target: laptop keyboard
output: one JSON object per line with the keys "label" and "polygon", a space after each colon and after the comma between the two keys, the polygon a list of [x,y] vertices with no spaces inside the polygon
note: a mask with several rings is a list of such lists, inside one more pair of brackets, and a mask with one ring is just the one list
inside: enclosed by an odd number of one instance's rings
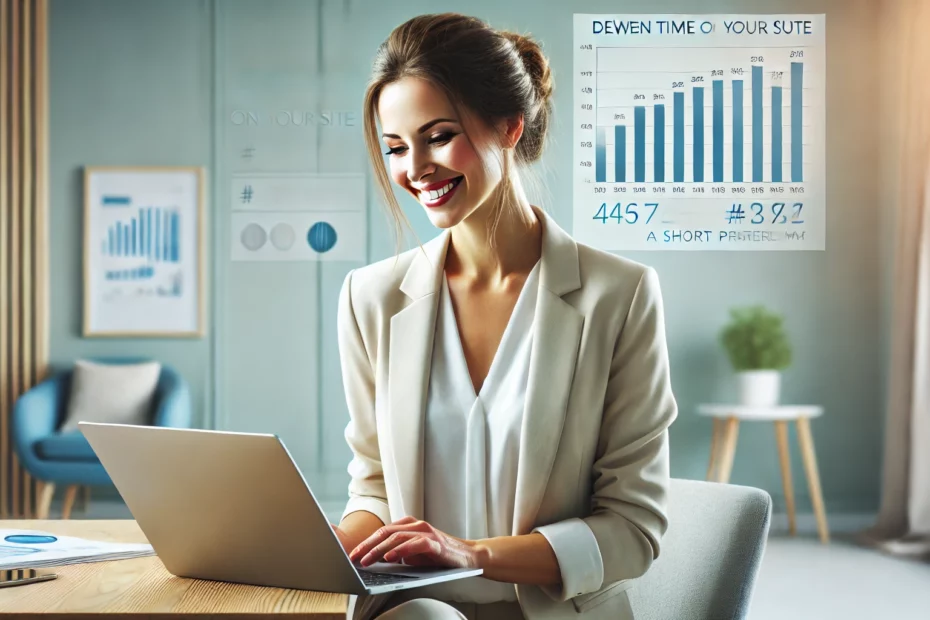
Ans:
{"label": "laptop keyboard", "polygon": [[394,574],[387,574],[374,572],[363,570],[358,570],[359,575],[366,586],[380,586],[400,583],[418,579],[418,577],[406,575]]}

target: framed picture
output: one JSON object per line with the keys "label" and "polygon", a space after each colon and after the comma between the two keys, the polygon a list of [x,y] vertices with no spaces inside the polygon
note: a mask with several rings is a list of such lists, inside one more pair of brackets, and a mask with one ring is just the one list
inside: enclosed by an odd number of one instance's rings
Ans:
{"label": "framed picture", "polygon": [[205,330],[205,275],[204,169],[197,167],[86,167],[84,178],[84,309],[83,336],[142,337],[202,337]]}

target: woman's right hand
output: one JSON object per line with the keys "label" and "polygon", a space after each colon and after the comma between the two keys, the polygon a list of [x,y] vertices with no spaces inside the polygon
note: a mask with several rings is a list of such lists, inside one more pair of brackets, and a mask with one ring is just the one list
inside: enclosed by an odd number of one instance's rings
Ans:
{"label": "woman's right hand", "polygon": [[355,545],[352,545],[348,535],[342,530],[339,526],[331,524],[331,526],[340,543],[347,554],[353,549]]}
{"label": "woman's right hand", "polygon": [[344,550],[348,554],[357,546],[384,525],[378,516],[360,509],[346,516],[339,525],[330,524]]}

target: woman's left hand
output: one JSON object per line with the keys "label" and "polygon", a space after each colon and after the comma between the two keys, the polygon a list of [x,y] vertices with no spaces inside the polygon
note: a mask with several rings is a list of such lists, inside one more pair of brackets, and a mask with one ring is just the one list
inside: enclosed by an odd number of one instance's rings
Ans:
{"label": "woman's left hand", "polygon": [[354,562],[358,560],[363,567],[379,561],[402,563],[413,566],[435,566],[455,568],[478,568],[480,564],[480,552],[478,546],[472,541],[455,538],[433,527],[428,523],[408,516],[381,528],[350,552],[349,557]]}

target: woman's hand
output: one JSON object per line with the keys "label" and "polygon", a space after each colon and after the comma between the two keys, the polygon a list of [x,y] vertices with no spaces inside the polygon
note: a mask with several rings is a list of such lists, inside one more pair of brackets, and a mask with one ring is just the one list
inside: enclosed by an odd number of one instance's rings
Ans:
{"label": "woman's hand", "polygon": [[347,554],[350,550],[351,552],[352,545],[348,534],[343,531],[338,525],[330,524],[341,545]]}
{"label": "woman's hand", "polygon": [[474,542],[453,537],[433,527],[427,523],[409,516],[381,528],[351,551],[348,555],[353,562],[358,561],[363,567],[379,561],[402,563],[413,566],[435,566],[455,568],[478,568],[482,566],[484,549]]}

